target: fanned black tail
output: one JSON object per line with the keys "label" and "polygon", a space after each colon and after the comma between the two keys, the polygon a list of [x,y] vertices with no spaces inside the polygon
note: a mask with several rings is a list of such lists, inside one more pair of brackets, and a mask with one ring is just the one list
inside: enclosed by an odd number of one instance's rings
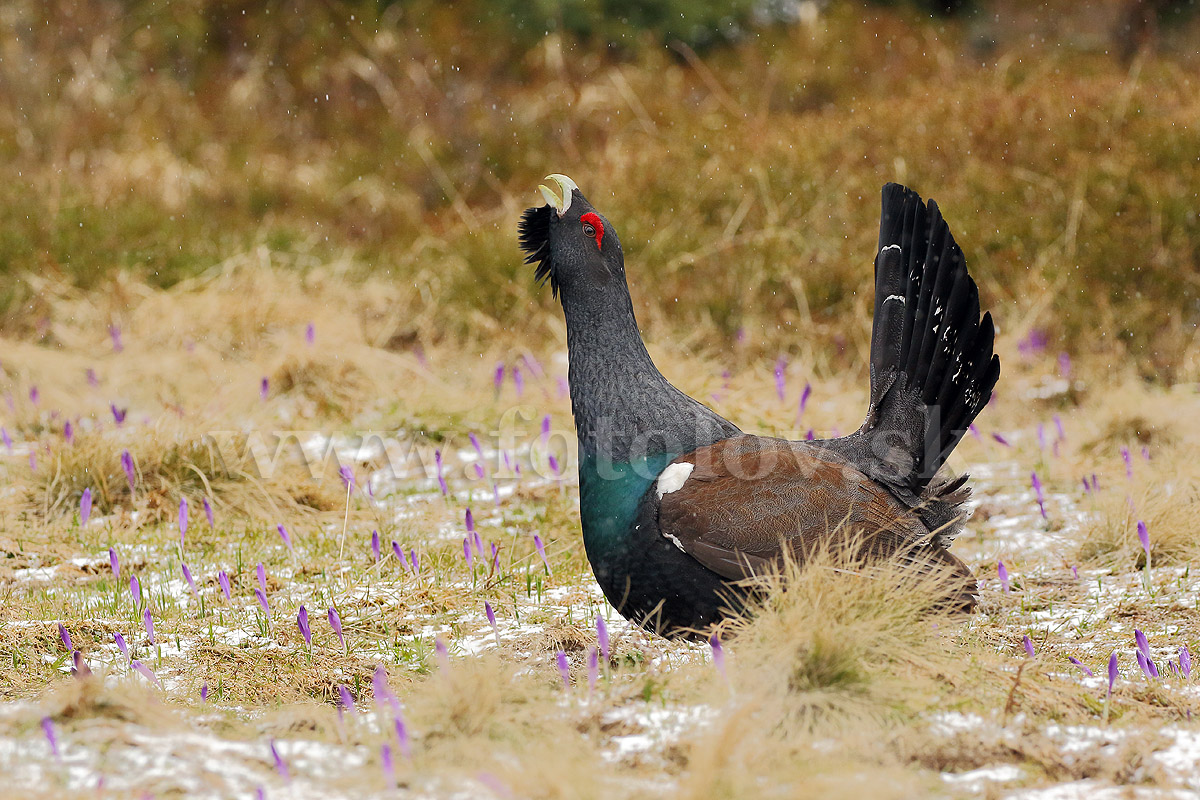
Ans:
{"label": "fanned black tail", "polygon": [[[965,260],[934,200],[925,205],[918,194],[895,183],[883,188],[879,248],[875,263],[875,306],[870,358],[871,406],[861,434],[907,452],[907,475],[899,471],[891,479],[913,495],[921,496],[970,425],[989,400],[1000,371],[999,357],[993,354],[994,330],[990,314],[981,315],[977,287],[967,272]],[[940,487],[939,495],[953,491],[957,486]]]}

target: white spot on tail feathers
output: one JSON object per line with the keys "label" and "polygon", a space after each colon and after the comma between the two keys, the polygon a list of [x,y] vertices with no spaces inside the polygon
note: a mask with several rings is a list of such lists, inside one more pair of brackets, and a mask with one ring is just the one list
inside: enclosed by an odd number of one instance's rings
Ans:
{"label": "white spot on tail feathers", "polygon": [[660,474],[656,486],[657,497],[661,500],[665,494],[674,492],[681,489],[694,468],[694,464],[687,462],[678,462],[667,466]]}
{"label": "white spot on tail feathers", "polygon": [[675,536],[671,534],[664,534],[677,548],[686,553],[686,551],[680,539]]}
{"label": "white spot on tail feathers", "polygon": [[897,294],[894,294],[887,297],[884,302],[889,302],[894,300],[898,300],[901,304],[901,305],[905,305],[906,303],[905,297]]}
{"label": "white spot on tail feathers", "polygon": [[893,244],[882,247],[880,251],[881,253],[890,250],[894,249],[899,251],[903,248],[898,244]]}

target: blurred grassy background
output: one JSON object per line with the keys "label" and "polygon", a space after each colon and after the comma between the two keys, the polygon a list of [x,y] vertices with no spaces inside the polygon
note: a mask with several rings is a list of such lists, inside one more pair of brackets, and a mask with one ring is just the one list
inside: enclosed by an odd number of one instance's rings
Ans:
{"label": "blurred grassy background", "polygon": [[699,351],[722,353],[740,347],[771,355],[803,343],[835,353],[825,368],[854,369],[869,327],[870,271],[881,183],[900,180],[942,203],[1005,338],[1046,337],[1050,346],[1105,365],[1127,357],[1143,376],[1172,382],[1200,377],[1196,329],[1200,311],[1200,90],[1196,3],[987,3],[933,15],[927,5],[728,3],[697,6],[677,2],[445,3],[353,0],[12,0],[0,8],[0,306],[0,333],[58,346],[50,287],[91,291],[115,324],[137,284],[170,285],[253,251],[299,272],[336,262],[345,281],[384,278],[396,282],[399,322],[385,344],[395,349],[442,344],[468,347],[501,334],[520,346],[562,341],[559,317],[548,292],[537,291],[515,245],[515,221],[547,171],[569,173],[616,225],[625,245],[639,318],[651,337],[676,339]]}

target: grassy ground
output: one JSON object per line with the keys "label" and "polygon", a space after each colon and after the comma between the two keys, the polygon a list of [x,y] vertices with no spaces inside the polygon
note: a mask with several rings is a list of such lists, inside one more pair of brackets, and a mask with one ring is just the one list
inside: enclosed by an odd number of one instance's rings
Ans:
{"label": "grassy ground", "polygon": [[[16,2],[3,8],[5,180],[0,192],[6,313],[0,325],[0,426],[0,638],[0,757],[13,797],[98,789],[101,796],[369,796],[399,787],[421,795],[563,796],[1096,796],[1131,783],[1141,792],[1199,791],[1189,767],[1200,755],[1195,679],[1171,672],[1181,647],[1200,648],[1194,522],[1200,501],[1195,381],[1196,83],[1185,56],[1142,57],[1130,65],[1075,47],[1005,45],[982,62],[968,51],[969,28],[926,28],[897,13],[861,20],[843,12],[698,57],[640,49],[615,58],[552,37],[508,67],[509,45],[480,49],[484,32],[456,35],[451,14],[429,11],[419,32],[398,36],[405,19],[347,25],[324,5],[306,40],[276,33],[259,18],[214,26],[230,37],[218,59],[186,12],[152,22],[177,38],[140,34],[144,19],[98,3],[55,3],[46,29],[31,25],[38,6]],[[955,549],[981,576],[982,610],[966,621],[928,616],[911,581],[845,579],[833,561],[809,572],[715,653],[630,630],[601,599],[581,550],[561,317],[518,259],[514,220],[551,169],[569,172],[620,228],[650,349],[669,378],[749,430],[796,435],[852,430],[864,410],[869,265],[878,183],[895,177],[939,198],[999,319],[1004,370],[996,397],[951,463],[974,474],[979,508]],[[1148,678],[1135,662],[1137,629],[1163,677]],[[591,671],[599,615],[612,641]],[[1116,652],[1119,672],[1110,697],[1105,669]],[[452,54],[488,52],[460,69]],[[784,401],[772,373],[784,355]]]}

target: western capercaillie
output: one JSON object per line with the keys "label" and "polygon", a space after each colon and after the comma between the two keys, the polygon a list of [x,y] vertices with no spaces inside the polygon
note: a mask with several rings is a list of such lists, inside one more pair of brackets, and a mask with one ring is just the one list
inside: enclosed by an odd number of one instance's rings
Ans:
{"label": "western capercaillie", "polygon": [[947,576],[938,586],[947,605],[967,609],[974,605],[975,579],[967,566],[946,549],[963,522],[966,475],[952,480],[939,474],[945,460],[988,400],[999,374],[991,315],[980,316],[978,291],[937,205],[894,183],[884,187],[875,274],[874,320],[870,352],[870,400],[866,419],[856,433],[840,438],[802,442],[750,435],[672,386],[654,365],[640,337],[626,280],[623,252],[615,229],[564,175],[552,175],[562,196],[541,185],[546,205],[526,210],[519,226],[521,247],[563,305],[567,326],[570,392],[579,443],[580,512],[586,553],[607,599],[627,618],[666,635],[697,635],[738,608],[754,578],[778,568],[786,553],[802,562],[807,549],[845,531],[857,532],[871,556],[899,558]]}

